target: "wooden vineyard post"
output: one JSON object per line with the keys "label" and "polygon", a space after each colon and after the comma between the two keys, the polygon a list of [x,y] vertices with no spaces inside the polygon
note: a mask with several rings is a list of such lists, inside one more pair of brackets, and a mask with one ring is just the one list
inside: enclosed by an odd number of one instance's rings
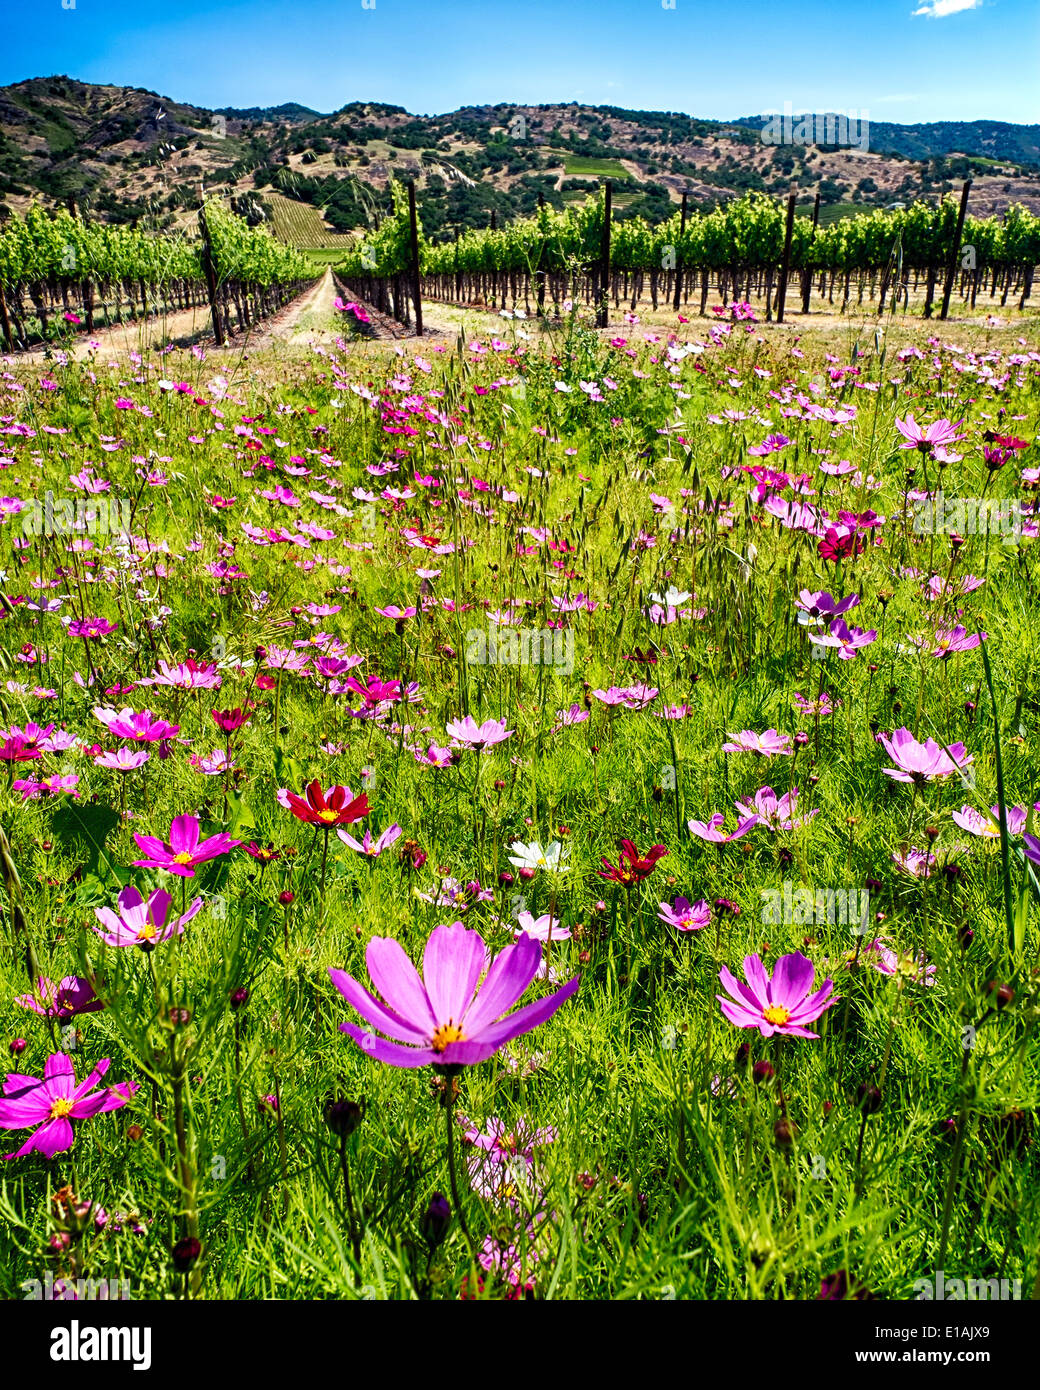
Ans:
{"label": "wooden vineyard post", "polygon": [[13,350],[14,342],[9,314],[3,286],[0,283],[0,327],[2,331],[4,348],[8,350]]}
{"label": "wooden vineyard post", "polygon": [[959,258],[969,192],[972,180],[964,181],[961,197],[953,244],[945,282],[940,319],[947,320],[949,308]]}
{"label": "wooden vineyard post", "polygon": [[[495,310],[498,306],[498,267],[492,264],[491,277],[491,308]],[[490,214],[490,230],[493,232],[497,230],[497,216],[496,212],[493,208]]]}
{"label": "wooden vineyard post", "polygon": [[674,272],[675,276],[675,285],[673,303],[673,307],[676,312],[680,309],[683,274],[683,268],[680,253],[680,249],[686,227],[688,199],[688,191],[684,189],[682,194],[681,209],[680,232],[679,240],[680,246],[676,248],[676,252]]}
{"label": "wooden vineyard post", "polygon": [[[813,272],[811,266],[806,265],[802,272],[802,314],[808,314],[812,287]],[[820,200],[820,195],[817,191],[814,201],[811,232],[807,251],[814,243],[819,218]]]}
{"label": "wooden vineyard post", "polygon": [[200,207],[198,217],[202,234],[203,260],[203,268],[206,281],[215,338],[217,346],[223,346],[225,342],[224,326],[218,299],[217,282],[207,222],[204,208]]}
{"label": "wooden vineyard post", "polygon": [[608,306],[610,261],[611,212],[612,208],[612,180],[606,180],[604,184],[604,198],[603,221],[600,262],[599,302],[597,306],[596,322],[598,327],[606,327],[608,323]]}
{"label": "wooden vineyard post", "polygon": [[421,299],[421,286],[420,263],[415,190],[414,180],[408,183],[409,219],[410,233],[412,294],[415,311],[415,322],[416,336],[421,337],[423,333],[423,325]]}
{"label": "wooden vineyard post", "polygon": [[[545,285],[546,274],[544,267],[546,246],[545,240],[541,239],[539,245],[539,258],[536,273],[537,301],[537,316],[540,318],[544,317]],[[539,192],[538,197],[539,215],[545,207],[544,193]]]}
{"label": "wooden vineyard post", "polygon": [[777,301],[777,323],[783,323],[786,297],[787,282],[790,265],[790,258],[796,202],[796,194],[791,192],[788,198],[785,229],[785,234]]}

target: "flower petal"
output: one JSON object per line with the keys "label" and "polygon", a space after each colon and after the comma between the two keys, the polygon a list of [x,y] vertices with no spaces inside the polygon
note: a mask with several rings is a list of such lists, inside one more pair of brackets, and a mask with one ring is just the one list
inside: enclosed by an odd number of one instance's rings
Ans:
{"label": "flower petal", "polygon": [[423,959],[423,981],[437,1024],[442,1025],[452,1021],[459,1025],[470,1004],[486,962],[486,948],[479,932],[465,928],[461,923],[436,927],[427,941]]}

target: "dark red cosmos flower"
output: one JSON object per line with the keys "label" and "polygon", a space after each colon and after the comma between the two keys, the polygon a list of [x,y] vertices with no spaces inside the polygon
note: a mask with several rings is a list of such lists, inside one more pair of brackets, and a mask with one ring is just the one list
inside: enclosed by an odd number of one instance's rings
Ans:
{"label": "dark red cosmos flower", "polygon": [[844,559],[861,554],[865,548],[866,540],[848,527],[828,527],[825,537],[819,541],[818,551],[823,559],[837,563]]}
{"label": "dark red cosmos flower", "polygon": [[328,827],[350,824],[369,815],[371,808],[364,792],[355,798],[350,788],[338,785],[331,786],[327,793],[323,793],[320,782],[316,778],[306,788],[306,801],[291,791],[280,793],[278,799],[285,806],[302,822]]}
{"label": "dark red cosmos flower", "polygon": [[596,872],[602,877],[622,884],[627,888],[641,882],[652,873],[659,859],[670,853],[664,845],[653,845],[645,856],[641,856],[633,842],[623,838],[619,843],[621,852],[619,863],[615,865],[605,857],[601,857],[606,869]]}

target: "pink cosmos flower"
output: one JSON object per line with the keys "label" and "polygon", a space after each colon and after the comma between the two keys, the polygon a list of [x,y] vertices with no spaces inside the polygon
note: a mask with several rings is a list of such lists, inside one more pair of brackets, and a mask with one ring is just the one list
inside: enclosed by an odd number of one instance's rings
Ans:
{"label": "pink cosmos flower", "polygon": [[658,914],[660,920],[682,932],[689,932],[702,929],[710,923],[710,908],[706,900],[700,900],[693,905],[685,896],[678,896],[671,906],[664,902],[659,903],[660,910]]}
{"label": "pink cosmos flower", "polygon": [[125,773],[139,769],[151,756],[149,752],[144,749],[133,751],[124,746],[113,752],[105,752],[94,758],[94,765],[100,768]]}
{"label": "pink cosmos flower", "polygon": [[447,734],[452,738],[454,746],[473,748],[479,752],[507,740],[514,731],[505,729],[506,719],[486,721],[478,725],[470,715],[463,719],[450,721],[445,724]]}
{"label": "pink cosmos flower", "polygon": [[719,977],[730,998],[717,996],[724,1016],[738,1027],[756,1027],[766,1039],[776,1034],[812,1038],[819,1037],[804,1026],[819,1017],[839,999],[833,995],[833,980],[827,979],[815,993],[811,993],[815,975],[813,964],[800,951],[778,958],[771,978],[758,955],[749,955],[743,960],[746,984],[737,980],[725,966],[720,970]]}
{"label": "pink cosmos flower", "polygon": [[928,852],[908,847],[904,847],[892,853],[891,858],[898,868],[914,877],[923,878],[930,877],[931,873],[937,862],[936,857]]}
{"label": "pink cosmos flower", "polygon": [[885,938],[876,938],[863,953],[863,960],[880,973],[890,976],[901,975],[923,985],[930,987],[934,985],[935,964],[928,964],[922,951],[915,959],[912,955],[898,953]]}
{"label": "pink cosmos flower", "polygon": [[792,755],[794,750],[791,744],[790,735],[780,733],[771,727],[761,734],[746,729],[737,734],[730,733],[726,735],[733,741],[722,746],[722,751],[728,753],[748,751],[767,758],[780,755]]}
{"label": "pink cosmos flower", "polygon": [[139,1086],[134,1082],[120,1083],[100,1091],[94,1090],[110,1066],[110,1059],[102,1059],[84,1081],[77,1086],[72,1061],[66,1054],[56,1053],[47,1058],[43,1080],[21,1074],[8,1074],[3,1084],[3,1097],[0,1101],[0,1128],[10,1130],[31,1129],[35,1130],[16,1152],[5,1155],[5,1159],[14,1159],[36,1151],[47,1158],[70,1149],[75,1141],[71,1120],[80,1120],[125,1106]]}
{"label": "pink cosmos flower", "polygon": [[[984,838],[999,839],[1000,835],[999,819],[1000,811],[999,805],[991,807],[993,820],[971,806],[965,805],[960,810],[952,812],[952,819],[960,828],[977,837]],[[1027,810],[1016,805],[1006,808],[1006,820],[1008,833],[1017,836],[1022,832],[1027,818]]]}
{"label": "pink cosmos flower", "polygon": [[889,737],[881,735],[880,740],[891,758],[897,764],[897,768],[883,768],[882,772],[896,780],[920,784],[949,775],[972,763],[974,758],[966,753],[963,743],[950,744],[948,753],[930,737],[924,744],[919,743],[907,728],[900,728]]}
{"label": "pink cosmos flower", "polygon": [[584,722],[590,718],[590,712],[578,703],[572,703],[567,710],[557,710],[556,715],[556,721],[550,729],[550,733],[556,733],[565,727],[572,726]]}
{"label": "pink cosmos flower", "polygon": [[524,911],[517,914],[517,923],[514,934],[518,936],[525,933],[544,943],[564,940],[571,938],[571,929],[565,926],[556,918],[547,913],[536,919],[530,912]]}
{"label": "pink cosmos flower", "polygon": [[639,711],[648,707],[659,696],[659,690],[643,683],[627,687],[611,687],[607,690],[597,689],[591,692],[593,696],[608,706],[622,706],[631,711]]}
{"label": "pink cosmos flower", "polygon": [[480,933],[457,923],[434,928],[425,947],[422,978],[396,939],[375,937],[365,951],[369,974],[383,1000],[376,997],[343,970],[329,971],[334,986],[372,1028],[387,1036],[383,1037],[345,1021],[339,1027],[375,1060],[402,1067],[433,1065],[444,1068],[479,1064],[515,1038],[544,1022],[576,991],[580,980],[576,975],[559,990],[508,1014],[533,980],[541,963],[542,943],[526,933],[493,957],[485,974],[487,951]]}
{"label": "pink cosmos flower", "polygon": [[935,638],[936,646],[931,653],[934,658],[947,659],[953,655],[975,649],[989,636],[986,632],[980,632],[969,635],[963,626],[958,625],[951,630],[937,632]]}
{"label": "pink cosmos flower", "polygon": [[196,865],[227,853],[241,843],[223,832],[200,842],[200,824],[194,816],[187,814],[174,818],[171,824],[169,843],[152,836],[134,834],[135,841],[147,857],[133,862],[135,867],[160,867],[180,877],[193,877]]}
{"label": "pink cosmos flower", "polygon": [[805,825],[813,817],[819,814],[818,808],[811,810],[801,819],[794,819],[799,792],[796,786],[778,798],[771,787],[765,786],[755,793],[753,802],[734,803],[738,816],[749,817],[760,821],[771,830],[791,831]]}
{"label": "pink cosmos flower", "polygon": [[122,889],[117,899],[118,913],[106,906],[94,909],[95,916],[107,931],[93,928],[105,943],[115,947],[138,946],[147,951],[174,935],[182,934],[186,925],[203,907],[203,897],[197,897],[182,916],[169,916],[173,897],[161,887],[153,891],[146,901],[136,887],[129,885]]}
{"label": "pink cosmos flower", "polygon": [[83,620],[77,619],[70,622],[67,629],[70,636],[81,637],[86,640],[97,641],[117,630],[119,623],[110,623],[100,617],[89,617]]}
{"label": "pink cosmos flower", "polygon": [[688,821],[688,828],[693,835],[712,843],[728,843],[740,838],[758,823],[759,817],[753,813],[743,820],[739,821],[736,830],[729,834],[724,833],[721,828],[725,819],[723,813],[714,813],[707,822],[692,820]]}
{"label": "pink cosmos flower", "polygon": [[201,664],[189,657],[185,662],[172,666],[162,659],[158,660],[158,670],[148,677],[141,678],[136,682],[140,686],[165,686],[183,690],[198,689],[219,689],[222,679],[215,662]]}
{"label": "pink cosmos flower", "polygon": [[464,1128],[464,1142],[475,1150],[469,1157],[467,1165],[472,1189],[486,1200],[514,1207],[522,1196],[529,1201],[534,1195],[535,1148],[554,1142],[557,1131],[551,1127],[537,1129],[524,1119],[510,1129],[501,1119],[492,1116],[481,1133],[466,1117],[459,1116],[458,1121]]}
{"label": "pink cosmos flower", "polygon": [[417,610],[414,606],[402,609],[394,605],[389,605],[384,608],[376,608],[374,611],[378,614],[396,622],[402,622],[416,616]]}
{"label": "pink cosmos flower", "polygon": [[452,749],[431,744],[426,752],[417,747],[412,749],[413,755],[417,762],[424,766],[445,767],[452,765]]}
{"label": "pink cosmos flower", "polygon": [[483,887],[478,880],[463,882],[450,877],[446,877],[441,880],[435,894],[428,894],[417,891],[416,895],[420,900],[441,907],[449,907],[461,915],[480,902],[493,901],[495,896],[492,890]]}
{"label": "pink cosmos flower", "polygon": [[373,840],[371,831],[366,828],[363,839],[360,843],[341,828],[337,828],[337,836],[351,849],[370,858],[378,858],[382,853],[386,849],[398,839],[403,832],[402,827],[395,823]]}

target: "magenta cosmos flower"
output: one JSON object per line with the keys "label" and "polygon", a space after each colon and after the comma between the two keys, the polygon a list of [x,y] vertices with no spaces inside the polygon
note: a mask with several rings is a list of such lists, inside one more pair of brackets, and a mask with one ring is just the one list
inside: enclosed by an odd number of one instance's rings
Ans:
{"label": "magenta cosmos flower", "polygon": [[865,631],[856,627],[849,627],[842,618],[836,618],[831,623],[827,634],[810,634],[809,638],[810,642],[821,647],[837,649],[839,658],[845,660],[854,660],[857,650],[873,643],[877,637],[876,630]]}
{"label": "magenta cosmos flower", "polygon": [[935,452],[937,457],[945,457],[945,447],[964,437],[957,433],[959,421],[955,425],[946,419],[940,419],[925,427],[916,422],[912,413],[908,413],[904,421],[896,417],[894,423],[906,442],[901,445],[902,449],[916,449],[923,453],[930,454]]}
{"label": "magenta cosmos flower", "polygon": [[162,888],[156,889],[146,900],[134,885],[127,885],[117,898],[118,912],[106,906],[94,909],[96,918],[106,930],[93,928],[106,944],[117,947],[138,945],[147,951],[175,934],[181,934],[189,921],[196,916],[203,906],[203,897],[197,897],[182,916],[170,916],[172,896]]}
{"label": "magenta cosmos flower", "polygon": [[18,1158],[35,1151],[49,1158],[72,1147],[74,1140],[71,1120],[80,1120],[123,1107],[138,1088],[138,1082],[120,1083],[100,1091],[94,1090],[110,1066],[110,1059],[102,1059],[84,1081],[77,1086],[71,1059],[63,1053],[55,1053],[47,1059],[43,1080],[20,1074],[7,1074],[3,1086],[3,1097],[0,1101],[0,1128],[10,1130],[31,1129],[35,1130],[16,1152],[5,1155],[6,1159]]}
{"label": "magenta cosmos flower", "polygon": [[884,774],[897,780],[919,784],[949,775],[972,763],[974,757],[966,755],[963,743],[950,744],[948,753],[932,739],[928,738],[924,744],[919,743],[907,728],[900,728],[889,737],[881,735],[879,740],[898,767],[881,769]]}
{"label": "magenta cosmos flower", "polygon": [[1023,848],[1026,858],[1030,860],[1033,864],[1040,865],[1040,839],[1034,835],[1028,834],[1023,834]]}
{"label": "magenta cosmos flower", "polygon": [[738,1027],[756,1027],[766,1039],[774,1034],[814,1038],[819,1037],[804,1026],[818,1019],[839,997],[833,995],[833,980],[827,979],[815,993],[811,993],[815,974],[813,964],[798,951],[778,958],[771,979],[758,955],[749,955],[743,960],[746,984],[739,982],[725,966],[720,971],[719,977],[730,998],[717,996],[724,1016]]}
{"label": "magenta cosmos flower", "polygon": [[97,998],[88,980],[75,976],[64,977],[58,984],[44,976],[38,976],[35,985],[35,992],[17,997],[14,1002],[43,1017],[65,1021],[79,1014],[101,1011],[104,1002]]}
{"label": "magenta cosmos flower", "polygon": [[178,734],[179,726],[153,716],[147,708],[136,714],[130,707],[118,712],[108,708],[98,707],[94,710],[95,717],[106,726],[112,734],[120,738],[137,740],[147,742],[157,742],[172,738]]}
{"label": "magenta cosmos flower", "polygon": [[577,975],[554,993],[507,1014],[533,981],[543,958],[541,941],[525,933],[490,960],[481,934],[458,923],[436,927],[426,943],[421,977],[399,943],[391,938],[376,937],[367,945],[366,958],[369,974],[382,999],[376,997],[343,970],[329,970],[334,986],[370,1026],[386,1038],[346,1021],[339,1026],[374,1059],[401,1067],[474,1065],[488,1059],[504,1045],[547,1020],[578,987]]}
{"label": "magenta cosmos flower", "polygon": [[162,868],[180,877],[193,877],[195,865],[225,854],[241,843],[223,832],[201,841],[199,821],[193,815],[180,815],[171,822],[169,843],[154,837],[135,833],[134,838],[139,847],[148,857],[133,862],[135,867],[155,867]]}
{"label": "magenta cosmos flower", "polygon": [[685,896],[678,896],[671,906],[662,901],[659,905],[660,910],[658,914],[660,920],[682,932],[688,932],[702,929],[710,923],[710,907],[704,899],[692,904]]}

